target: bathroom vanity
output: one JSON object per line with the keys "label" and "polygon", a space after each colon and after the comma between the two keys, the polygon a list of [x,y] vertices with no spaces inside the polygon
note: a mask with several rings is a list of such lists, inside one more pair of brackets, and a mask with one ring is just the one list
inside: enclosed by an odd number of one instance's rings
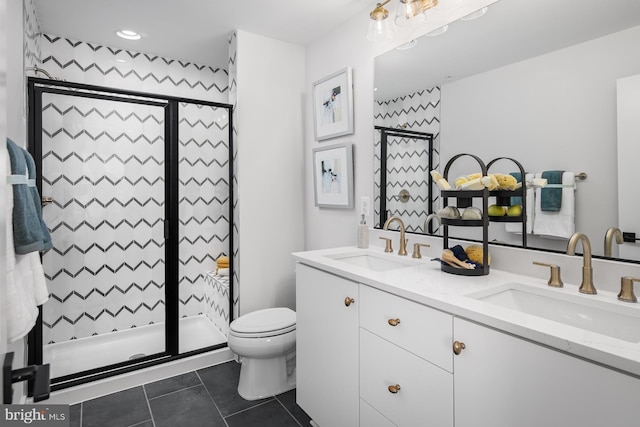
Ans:
{"label": "bathroom vanity", "polygon": [[496,270],[487,276],[473,277],[444,274],[437,263],[382,253],[382,249],[360,250],[351,247],[295,253],[297,305],[297,402],[320,427],[387,426],[525,427],[554,426],[637,426],[640,416],[636,410],[640,387],[640,304],[620,303],[612,293],[602,292],[595,296],[580,295],[574,285],[552,290],[542,280]]}

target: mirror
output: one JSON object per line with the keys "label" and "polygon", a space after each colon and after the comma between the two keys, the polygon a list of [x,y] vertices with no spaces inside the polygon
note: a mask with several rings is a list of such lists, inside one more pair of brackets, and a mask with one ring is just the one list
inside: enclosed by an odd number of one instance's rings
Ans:
{"label": "mirror", "polygon": [[[487,163],[498,157],[508,157],[519,161],[527,172],[534,173],[549,170],[560,170],[587,174],[587,180],[575,180],[575,231],[585,232],[590,238],[594,255],[604,255],[604,239],[607,228],[619,225],[619,213],[631,209],[626,204],[633,195],[618,196],[617,80],[640,73],[640,56],[636,53],[640,38],[640,2],[625,0],[600,2],[537,0],[501,0],[491,5],[485,15],[477,20],[452,22],[443,35],[421,37],[412,49],[389,51],[375,59],[375,125],[389,127],[404,125],[409,130],[434,133],[434,168],[442,172],[447,161],[459,153],[475,154]],[[528,235],[528,248],[566,251],[567,239]],[[491,223],[488,240],[521,246],[521,235],[507,231],[504,225]],[[490,172],[509,173],[514,171],[510,164],[496,163]],[[439,190],[435,188],[431,202],[434,211],[440,208]],[[464,170],[464,165],[450,174],[449,179],[478,171]],[[463,227],[455,229],[455,237],[474,239]],[[621,231],[640,234],[640,222],[636,222]],[[618,258],[622,253],[614,239],[612,255]],[[420,208],[425,219],[429,208],[427,200]],[[381,158],[375,169],[377,177],[385,164]],[[422,179],[427,180],[428,169],[424,167]],[[408,183],[406,189],[411,194],[412,187]],[[379,145],[379,132],[374,142]]]}

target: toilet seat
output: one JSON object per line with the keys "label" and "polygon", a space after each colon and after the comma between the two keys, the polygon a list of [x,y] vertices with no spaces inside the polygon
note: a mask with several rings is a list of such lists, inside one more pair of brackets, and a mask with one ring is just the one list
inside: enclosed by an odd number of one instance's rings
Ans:
{"label": "toilet seat", "polygon": [[276,308],[272,308],[255,311],[242,316],[232,322],[230,326],[230,334],[240,337],[255,338],[274,336],[280,335],[294,331],[296,328],[296,313],[290,309],[285,307],[280,307]]}

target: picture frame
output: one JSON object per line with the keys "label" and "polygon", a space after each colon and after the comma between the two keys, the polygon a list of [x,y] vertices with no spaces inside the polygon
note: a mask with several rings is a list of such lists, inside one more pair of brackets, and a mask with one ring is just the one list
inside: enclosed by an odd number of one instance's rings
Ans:
{"label": "picture frame", "polygon": [[347,143],[313,149],[313,159],[315,206],[322,208],[341,208],[346,209],[353,208],[354,203],[353,188],[353,147],[351,143]]}
{"label": "picture frame", "polygon": [[312,84],[313,100],[314,132],[316,141],[320,141],[344,135],[353,134],[353,92],[352,71],[351,67],[346,67]]}

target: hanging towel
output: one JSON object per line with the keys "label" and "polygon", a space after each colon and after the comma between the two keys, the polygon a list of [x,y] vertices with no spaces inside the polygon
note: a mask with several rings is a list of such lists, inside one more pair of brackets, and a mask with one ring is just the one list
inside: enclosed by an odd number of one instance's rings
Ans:
{"label": "hanging towel", "polygon": [[[535,205],[533,227],[533,234],[551,238],[569,239],[575,230],[575,178],[573,172],[563,172],[562,179],[559,189],[562,195],[562,201],[560,210],[556,212],[543,211],[542,206],[541,193],[545,188],[536,188]],[[541,178],[543,174],[537,173],[535,178]]]}
{"label": "hanging towel", "polygon": [[[13,228],[12,223],[14,186],[8,186],[2,191],[5,191],[5,202],[2,208],[6,210],[6,279],[4,286],[0,286],[0,292],[5,292],[4,298],[7,310],[6,318],[7,322],[7,335],[10,342],[14,342],[26,336],[35,324],[38,315],[38,311],[33,297],[32,284],[30,280],[33,274],[29,267],[28,262],[18,262],[14,251]],[[6,157],[7,169],[11,166],[10,159]],[[25,258],[19,261],[28,260]]]}
{"label": "hanging towel", "polygon": [[36,168],[34,159],[28,151],[22,148],[21,149],[24,156],[27,169],[29,182],[34,184],[28,186],[31,193],[31,197],[33,202],[33,208],[40,224],[40,229],[42,234],[43,244],[43,248],[39,251],[45,252],[52,248],[52,241],[50,233],[47,226],[44,221],[42,214],[42,200],[35,184],[36,176]]}
{"label": "hanging towel", "polygon": [[[534,213],[535,207],[534,199],[535,191],[535,187],[530,183],[534,177],[534,173],[527,173],[525,176],[525,181],[522,185],[526,188],[525,192],[526,200],[526,234],[532,234],[535,215]],[[522,235],[522,223],[505,223],[505,231]],[[511,204],[522,204],[521,197],[511,197]],[[514,199],[520,199],[519,202],[514,202]]]}
{"label": "hanging towel", "polygon": [[[511,197],[511,202],[510,200],[511,205],[522,205],[522,197],[518,196],[513,196],[515,197]],[[510,175],[514,177],[518,183],[521,183],[522,181],[521,173],[519,172],[511,172]]]}
{"label": "hanging towel", "polygon": [[[548,212],[558,212],[561,210],[563,194],[561,188],[548,187],[550,188],[543,188],[541,192],[541,210]],[[540,178],[547,179],[548,184],[555,185],[562,184],[563,176],[563,171],[554,170],[552,171],[543,171]]]}
{"label": "hanging towel", "polygon": [[[34,194],[28,184],[28,167],[25,158],[24,150],[8,138],[6,143],[11,167],[11,172],[14,177],[26,177],[26,183],[22,184],[18,183],[13,185],[13,237],[15,252],[17,254],[23,254],[47,250],[51,248],[51,240],[50,235],[42,220],[41,211],[36,209],[34,199]],[[37,188],[34,193],[37,194]]]}

